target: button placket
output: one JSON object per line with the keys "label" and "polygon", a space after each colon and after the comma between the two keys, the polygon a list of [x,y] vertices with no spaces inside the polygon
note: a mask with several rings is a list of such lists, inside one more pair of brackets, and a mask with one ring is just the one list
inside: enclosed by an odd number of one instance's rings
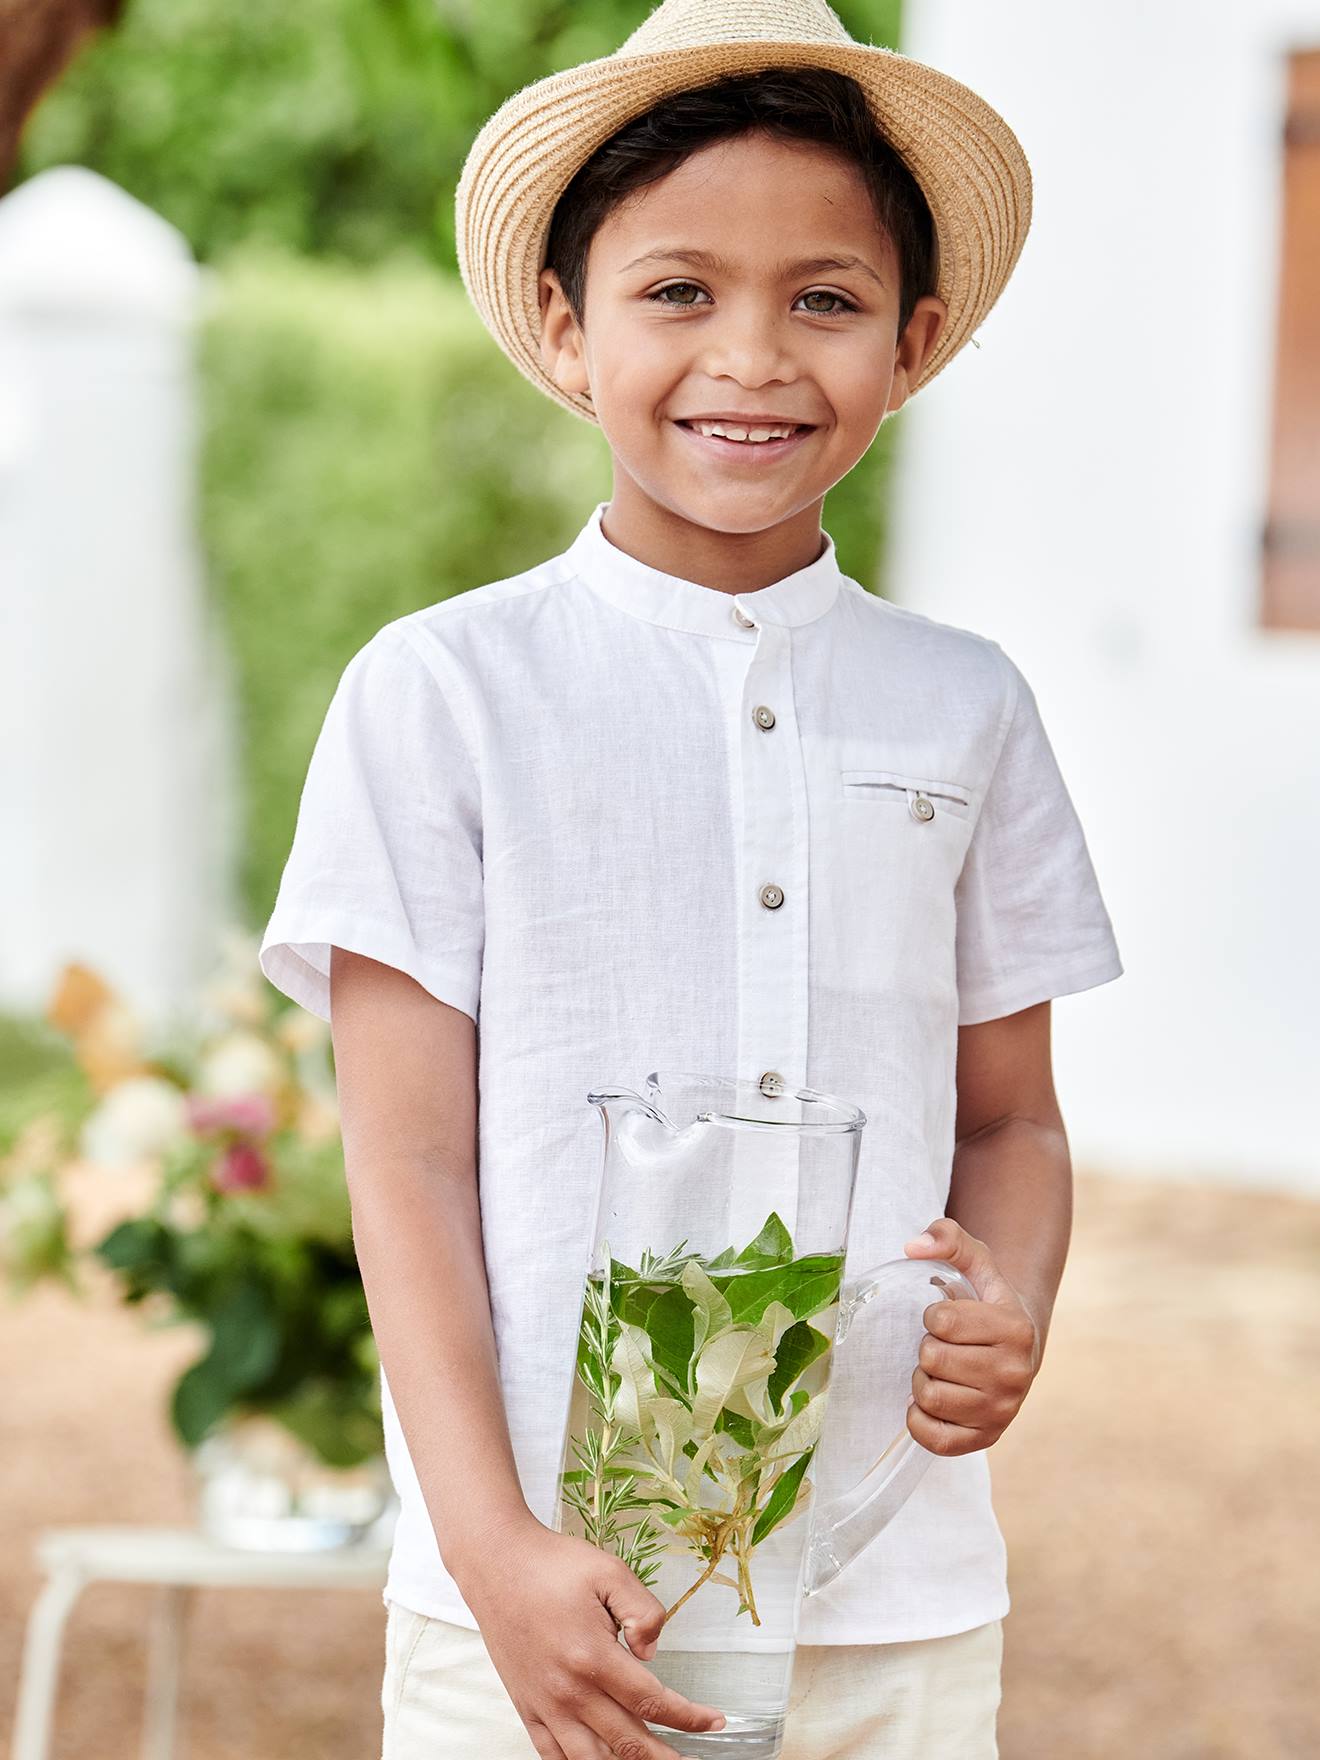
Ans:
{"label": "button placket", "polygon": [[[742,845],[739,893],[739,1074],[757,1083],[772,1104],[787,1089],[806,1083],[808,889],[806,781],[792,691],[792,630],[786,626],[760,620],[744,678],[742,712],[739,716]],[[796,1236],[800,1139],[797,1133],[754,1132],[735,1147],[730,1237],[741,1247],[754,1237],[773,1210]],[[793,1118],[792,1100],[783,1099],[785,1119]]]}

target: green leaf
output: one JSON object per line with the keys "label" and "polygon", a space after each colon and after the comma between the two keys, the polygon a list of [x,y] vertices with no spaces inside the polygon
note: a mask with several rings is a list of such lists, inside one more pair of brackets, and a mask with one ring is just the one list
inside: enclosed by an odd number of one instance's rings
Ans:
{"label": "green leaf", "polygon": [[825,1334],[805,1321],[799,1321],[785,1331],[779,1342],[776,1353],[776,1367],[769,1380],[768,1395],[775,1413],[782,1411],[783,1396],[810,1364],[830,1349],[831,1341]]}
{"label": "green leaf", "polygon": [[209,1353],[185,1371],[175,1387],[171,1399],[171,1419],[181,1440],[190,1448],[196,1447],[233,1404],[234,1391],[221,1363],[213,1353]]}
{"label": "green leaf", "polygon": [[755,1447],[760,1427],[751,1419],[726,1407],[721,1413],[716,1426],[730,1433],[744,1447],[750,1449]]}
{"label": "green leaf", "polygon": [[254,1275],[247,1275],[212,1310],[211,1321],[213,1333],[212,1355],[217,1359],[232,1390],[238,1393],[258,1387],[274,1368],[280,1349],[280,1330],[269,1287]]}
{"label": "green leaf", "polygon": [[656,1367],[666,1372],[677,1388],[685,1392],[689,1389],[689,1369],[694,1350],[694,1318],[692,1305],[682,1284],[671,1284],[661,1288],[642,1286],[630,1292],[620,1307],[620,1318],[638,1326],[646,1332],[650,1341],[652,1361]]}
{"label": "green leaf", "polygon": [[748,1244],[733,1262],[738,1265],[759,1267],[784,1264],[792,1256],[792,1240],[788,1230],[776,1212],[772,1212],[755,1240]]}
{"label": "green leaf", "polygon": [[94,1252],[111,1269],[132,1274],[139,1281],[149,1286],[158,1282],[169,1255],[170,1234],[163,1224],[150,1216],[121,1222],[95,1246]]}
{"label": "green leaf", "polygon": [[734,1323],[754,1323],[760,1319],[768,1303],[773,1300],[782,1301],[797,1319],[806,1319],[830,1306],[838,1298],[844,1259],[838,1253],[806,1256],[779,1267],[722,1275],[712,1280],[728,1299]]}
{"label": "green leaf", "polygon": [[278,1361],[281,1338],[278,1321],[267,1286],[254,1273],[244,1276],[214,1307],[211,1314],[212,1340],[206,1355],[184,1372],[171,1397],[171,1416],[179,1435],[188,1446],[196,1446],[227,1411],[240,1402],[242,1396],[265,1383]]}
{"label": "green leaf", "polygon": [[752,1544],[758,1544],[777,1526],[788,1517],[797,1504],[799,1489],[814,1449],[809,1449],[779,1477],[771,1494],[753,1529]]}

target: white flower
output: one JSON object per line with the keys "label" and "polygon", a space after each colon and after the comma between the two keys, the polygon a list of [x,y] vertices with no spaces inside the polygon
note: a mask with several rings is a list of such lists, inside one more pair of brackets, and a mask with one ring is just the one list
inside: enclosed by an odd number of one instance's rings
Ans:
{"label": "white flower", "polygon": [[275,1096],[283,1089],[287,1078],[283,1062],[279,1054],[263,1036],[242,1030],[235,1030],[224,1035],[208,1048],[200,1059],[195,1084],[196,1091],[210,1095],[239,1095],[259,1093]]}
{"label": "white flower", "polygon": [[187,1132],[186,1096],[177,1086],[161,1077],[146,1075],[125,1078],[110,1089],[84,1124],[80,1136],[81,1155],[105,1166],[128,1166],[164,1150],[172,1142]]}

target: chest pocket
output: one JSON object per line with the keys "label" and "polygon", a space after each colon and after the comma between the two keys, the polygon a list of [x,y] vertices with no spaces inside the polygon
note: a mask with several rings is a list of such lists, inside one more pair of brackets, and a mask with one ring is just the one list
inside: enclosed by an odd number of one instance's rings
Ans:
{"label": "chest pocket", "polygon": [[977,795],[971,787],[951,779],[878,768],[838,767],[833,785],[838,835],[812,884],[821,886],[835,932],[816,943],[827,980],[864,1010],[882,1002],[884,1019],[895,1019],[894,1010],[913,1009],[913,1019],[947,1019],[956,1007],[956,886],[973,832]]}
{"label": "chest pocket", "polygon": [[967,821],[972,815],[972,790],[953,781],[907,775],[885,770],[848,768],[839,772],[844,799],[869,803],[879,811],[893,813],[900,810],[919,827],[932,825],[941,817]]}

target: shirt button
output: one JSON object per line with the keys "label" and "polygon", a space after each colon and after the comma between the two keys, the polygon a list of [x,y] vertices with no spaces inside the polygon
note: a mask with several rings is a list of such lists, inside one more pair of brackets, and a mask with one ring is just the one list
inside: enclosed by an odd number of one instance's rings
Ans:
{"label": "shirt button", "polygon": [[777,909],[783,903],[784,894],[781,888],[773,884],[767,884],[761,888],[759,896],[761,904],[769,909]]}
{"label": "shirt button", "polygon": [[758,727],[768,730],[775,725],[775,715],[769,707],[764,705],[758,705],[754,711],[753,718]]}
{"label": "shirt button", "polygon": [[910,811],[913,817],[919,821],[928,821],[933,818],[935,810],[932,802],[924,794],[917,792],[910,798]]}
{"label": "shirt button", "polygon": [[759,1090],[768,1096],[778,1096],[784,1092],[786,1085],[785,1080],[781,1073],[771,1070],[763,1073],[759,1081]]}
{"label": "shirt button", "polygon": [[756,626],[753,619],[744,614],[740,607],[735,604],[732,608],[732,615],[735,621],[743,628],[752,628]]}

